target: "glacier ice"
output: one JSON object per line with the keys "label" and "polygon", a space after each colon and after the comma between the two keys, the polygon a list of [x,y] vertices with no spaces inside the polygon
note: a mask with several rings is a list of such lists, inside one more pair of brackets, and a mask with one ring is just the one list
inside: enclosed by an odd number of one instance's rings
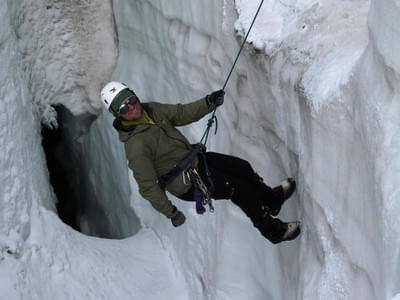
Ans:
{"label": "glacier ice", "polygon": [[[270,244],[258,234],[241,211],[227,201],[216,202],[216,213],[198,217],[192,204],[171,199],[188,217],[185,226],[175,229],[141,198],[127,168],[122,148],[111,125],[111,117],[100,109],[98,90],[110,78],[127,83],[144,99],[174,103],[191,101],[221,87],[259,2],[254,0],[194,1],[44,1],[8,0],[0,3],[1,124],[0,279],[1,299],[100,299],[163,298],[197,299],[398,299],[400,291],[398,204],[399,111],[400,37],[398,26],[400,7],[398,1],[266,0],[226,90],[226,103],[218,110],[219,126],[218,135],[210,137],[209,149],[241,156],[251,161],[263,178],[272,186],[288,175],[297,178],[298,190],[282,211],[282,219],[302,219],[304,233],[295,241],[277,246]],[[80,216],[83,235],[62,223],[56,213],[56,197],[50,184],[40,133],[41,121],[49,126],[75,126],[69,154],[80,153],[76,163],[83,187],[96,192],[81,194],[88,214]],[[201,138],[207,118],[186,128],[182,131],[195,143]],[[55,113],[55,105],[62,105],[73,114],[68,122]],[[94,212],[96,207],[107,213],[100,217]],[[135,235],[137,224],[134,215],[138,216],[141,228]],[[97,238],[104,233],[117,239]],[[97,120],[81,122],[88,115]],[[103,219],[107,228],[99,231]]]}

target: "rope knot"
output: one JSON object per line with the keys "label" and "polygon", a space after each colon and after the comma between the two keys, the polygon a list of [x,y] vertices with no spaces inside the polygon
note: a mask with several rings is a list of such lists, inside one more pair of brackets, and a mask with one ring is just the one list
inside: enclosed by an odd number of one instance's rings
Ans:
{"label": "rope knot", "polygon": [[208,127],[212,128],[210,127],[212,127],[214,122],[215,122],[216,126],[215,128],[215,132],[214,134],[218,133],[217,132],[218,126],[218,120],[216,116],[217,115],[213,115],[208,121]]}
{"label": "rope knot", "polygon": [[[209,133],[210,130],[213,125],[214,121],[216,125],[214,134],[216,134],[218,129],[218,120],[215,114],[215,109],[213,114],[208,121],[207,127],[203,136],[201,140],[201,143],[205,144],[207,143],[207,141]],[[204,139],[204,143],[203,142]]]}

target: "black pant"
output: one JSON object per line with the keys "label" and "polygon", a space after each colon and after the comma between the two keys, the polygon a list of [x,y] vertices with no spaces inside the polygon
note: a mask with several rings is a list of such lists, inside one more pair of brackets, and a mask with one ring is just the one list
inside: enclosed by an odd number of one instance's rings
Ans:
{"label": "black pant", "polygon": [[[283,197],[281,189],[273,189],[266,185],[260,177],[254,171],[249,162],[237,157],[211,152],[207,152],[205,155],[215,188],[212,197],[217,200],[220,199],[231,199],[233,203],[240,207],[245,214],[250,218],[254,225],[261,233],[265,237],[272,242],[276,243],[280,242],[287,228],[286,224],[280,220],[272,217],[261,208],[266,206],[271,209],[280,208],[283,202]],[[208,183],[204,163],[202,158],[200,158],[199,169],[199,173],[205,183]],[[193,186],[188,192],[180,196],[181,200],[194,201],[193,192]]]}

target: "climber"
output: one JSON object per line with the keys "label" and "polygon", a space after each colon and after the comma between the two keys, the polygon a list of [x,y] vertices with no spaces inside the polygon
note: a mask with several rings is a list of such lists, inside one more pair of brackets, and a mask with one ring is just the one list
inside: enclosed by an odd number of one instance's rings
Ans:
{"label": "climber", "polygon": [[[194,152],[193,147],[188,141],[175,127],[182,126],[197,121],[224,103],[224,91],[220,90],[212,93],[201,99],[188,104],[163,104],[154,102],[142,103],[133,91],[124,84],[119,82],[110,82],[101,90],[101,99],[107,110],[111,112],[115,118],[113,125],[118,132],[120,140],[124,143],[128,164],[139,187],[140,194],[151,203],[155,209],[169,218],[175,227],[182,225],[186,219],[183,213],[176,208],[167,197],[165,190],[182,200],[195,201],[195,195],[199,190],[199,185],[206,186],[201,191],[203,196],[209,191],[213,199],[231,199],[233,203],[240,207],[264,237],[273,243],[295,239],[300,233],[300,222],[296,221],[286,223],[274,217],[278,215],[282,205],[294,192],[297,183],[291,178],[284,180],[282,184],[274,188],[267,186],[254,170],[248,162],[240,158],[213,152],[206,152],[203,146],[195,145],[198,152]],[[177,167],[182,165],[185,160],[184,170],[180,172],[176,171]],[[195,153],[191,157],[188,153]]]}

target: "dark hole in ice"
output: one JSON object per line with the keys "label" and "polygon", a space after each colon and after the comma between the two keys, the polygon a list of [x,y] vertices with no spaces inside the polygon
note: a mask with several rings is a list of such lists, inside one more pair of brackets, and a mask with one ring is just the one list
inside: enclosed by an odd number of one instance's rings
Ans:
{"label": "dark hole in ice", "polygon": [[[110,145],[102,145],[106,141],[100,137],[90,135],[91,126],[97,117],[90,114],[75,116],[63,106],[56,106],[58,127],[52,130],[42,126],[42,143],[46,157],[50,180],[58,200],[57,207],[58,214],[64,223],[85,234],[106,238],[122,238],[133,235],[140,227],[139,221],[129,204],[129,192],[121,192],[124,186],[128,186],[127,182],[121,183],[113,179],[118,176],[118,170],[113,169],[114,177],[108,178],[113,180],[104,180],[104,176],[111,176],[97,173],[96,165],[99,161],[111,159],[113,157],[96,157],[89,152],[92,146],[98,149],[108,149]],[[111,155],[111,151],[106,153]]]}
{"label": "dark hole in ice", "polygon": [[[51,129],[44,125],[42,125],[42,144],[46,157],[47,165],[49,172],[50,182],[57,197],[58,202],[57,202],[56,206],[58,214],[62,221],[76,230],[80,231],[79,218],[79,207],[75,197],[76,189],[72,186],[71,181],[68,177],[71,173],[67,166],[69,157],[60,154],[66,152],[60,148],[64,146],[63,137],[64,126],[60,121],[59,128]],[[55,107],[58,114],[64,109],[59,107]]]}

